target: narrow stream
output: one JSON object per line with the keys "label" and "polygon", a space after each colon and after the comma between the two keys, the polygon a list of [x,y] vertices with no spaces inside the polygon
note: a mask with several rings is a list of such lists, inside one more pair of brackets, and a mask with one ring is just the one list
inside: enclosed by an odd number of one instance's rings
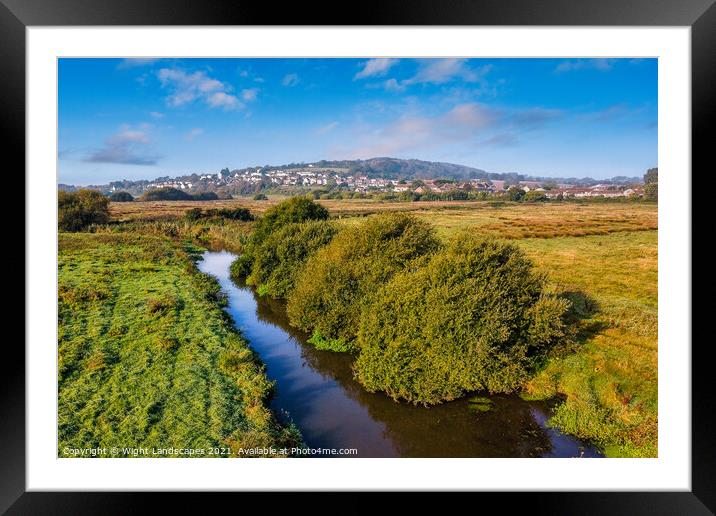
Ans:
{"label": "narrow stream", "polygon": [[230,278],[229,268],[236,255],[222,251],[205,253],[198,266],[200,270],[216,277],[228,297],[228,311],[241,332],[266,365],[268,377],[277,382],[277,392],[272,402],[272,409],[279,414],[287,413],[300,429],[306,444],[312,448],[355,448],[359,457],[595,457],[602,456],[595,448],[545,426],[550,406],[544,402],[527,402],[516,396],[491,396],[494,409],[488,412],[472,411],[467,400],[463,399],[428,408],[395,402],[383,394],[367,392],[353,380],[350,355],[317,350],[305,341],[309,335],[289,326],[283,302],[259,297],[250,287],[235,284]]}

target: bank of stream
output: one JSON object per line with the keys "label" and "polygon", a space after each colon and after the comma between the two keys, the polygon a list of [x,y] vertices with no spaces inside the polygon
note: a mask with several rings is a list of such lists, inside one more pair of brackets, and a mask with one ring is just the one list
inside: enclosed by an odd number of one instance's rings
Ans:
{"label": "bank of stream", "polygon": [[217,278],[228,299],[227,309],[239,330],[266,365],[268,377],[276,382],[276,395],[272,401],[272,409],[281,417],[290,417],[299,428],[308,447],[328,449],[356,449],[358,457],[602,457],[596,448],[546,426],[550,407],[548,402],[526,401],[515,395],[489,395],[489,401],[469,396],[463,399],[427,408],[394,401],[381,393],[369,394],[352,378],[351,355],[318,350],[306,342],[308,335],[289,325],[283,302],[258,296],[252,288],[234,283],[230,278],[229,267],[236,256],[226,251],[208,251],[198,265],[200,270]]}

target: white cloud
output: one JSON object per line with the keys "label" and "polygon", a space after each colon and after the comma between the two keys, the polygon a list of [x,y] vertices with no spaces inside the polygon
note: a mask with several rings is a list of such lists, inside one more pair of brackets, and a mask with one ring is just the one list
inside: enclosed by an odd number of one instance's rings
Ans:
{"label": "white cloud", "polygon": [[418,69],[412,77],[402,80],[390,78],[381,83],[369,85],[371,87],[383,87],[386,91],[397,92],[403,92],[409,86],[419,84],[444,84],[455,81],[471,83],[481,83],[484,90],[486,83],[485,77],[492,67],[490,64],[475,68],[471,67],[468,60],[463,58],[453,58],[437,59],[420,59]]}
{"label": "white cloud", "polygon": [[384,127],[371,131],[359,138],[359,145],[352,151],[348,151],[351,156],[358,158],[366,158],[378,156],[391,156],[402,152],[418,150],[471,139],[497,124],[502,115],[498,111],[481,104],[468,103],[457,105],[445,113],[436,116],[404,115]]}
{"label": "white cloud", "polygon": [[130,68],[152,65],[160,60],[159,58],[126,58],[121,61],[118,66],[119,69]]}
{"label": "white cloud", "polygon": [[397,92],[401,92],[405,91],[406,85],[400,84],[396,79],[392,78],[387,80],[383,84],[383,86],[386,91]]}
{"label": "white cloud", "polygon": [[340,124],[336,121],[333,121],[323,126],[318,128],[315,132],[317,133],[315,134],[321,135],[326,134],[334,130]]}
{"label": "white cloud", "polygon": [[257,88],[250,88],[242,90],[241,95],[242,99],[247,102],[253,101],[256,100],[259,89]]}
{"label": "white cloud", "polygon": [[564,114],[561,110],[553,109],[549,109],[538,107],[534,107],[517,112],[511,117],[510,121],[516,125],[525,129],[531,129],[540,127],[547,123],[560,117]]}
{"label": "white cloud", "polygon": [[398,63],[399,59],[385,58],[378,58],[374,59],[371,59],[363,63],[363,69],[354,75],[354,80],[377,76],[384,76],[391,67]]}
{"label": "white cloud", "polygon": [[164,114],[160,112],[153,111],[148,114],[154,119],[160,119],[164,118]]}
{"label": "white cloud", "polygon": [[293,87],[299,83],[299,78],[297,74],[293,73],[284,76],[282,80],[282,84],[285,86],[289,87]]}
{"label": "white cloud", "polygon": [[494,112],[490,109],[478,104],[472,103],[468,103],[455,106],[443,117],[448,123],[464,126],[468,126],[476,128],[481,127],[485,125],[494,118]]}
{"label": "white cloud", "polygon": [[106,139],[103,147],[92,152],[83,161],[98,163],[109,163],[139,165],[155,165],[158,160],[158,156],[147,152],[146,146],[151,143],[147,131],[151,127],[147,124],[143,124],[138,128],[133,128],[128,125],[121,126],[118,131]]}
{"label": "white cloud", "polygon": [[603,71],[607,71],[612,69],[615,63],[615,59],[597,58],[587,59],[567,60],[560,63],[554,70],[558,73],[588,69],[591,69]]}
{"label": "white cloud", "polygon": [[421,60],[419,68],[416,74],[411,78],[403,81],[406,85],[425,83],[442,84],[454,80],[459,79],[466,82],[480,82],[491,69],[491,65],[487,65],[477,68],[470,67],[467,59],[461,58],[448,58],[446,59],[427,59]]}
{"label": "white cloud", "polygon": [[222,108],[225,110],[231,110],[243,107],[243,104],[235,96],[228,94],[224,92],[217,92],[210,95],[205,99],[207,103],[210,107],[217,108]]}
{"label": "white cloud", "polygon": [[446,111],[430,116],[414,112],[399,116],[384,126],[365,126],[353,137],[354,147],[337,149],[339,153],[354,158],[369,158],[379,156],[393,156],[426,149],[447,146],[455,144],[482,146],[486,145],[505,146],[516,145],[524,134],[541,128],[550,122],[564,115],[561,111],[538,107],[522,110],[510,110],[496,109],[485,104],[472,102],[463,102],[454,105]]}
{"label": "white cloud", "polygon": [[204,129],[200,128],[194,128],[185,134],[185,138],[187,141],[191,141],[198,136],[199,136],[204,133]]}
{"label": "white cloud", "polygon": [[513,133],[499,133],[481,142],[480,141],[481,145],[487,146],[504,147],[516,145],[519,141],[519,137]]}
{"label": "white cloud", "polygon": [[244,106],[236,96],[230,93],[231,86],[208,76],[205,72],[201,71],[190,73],[177,69],[162,68],[156,73],[162,85],[171,91],[166,100],[168,105],[172,107],[178,107],[202,99],[209,107],[227,110],[237,109]]}
{"label": "white cloud", "polygon": [[107,143],[115,145],[121,145],[127,143],[134,143],[145,144],[149,143],[149,138],[144,130],[133,130],[124,125],[122,129],[107,139]]}

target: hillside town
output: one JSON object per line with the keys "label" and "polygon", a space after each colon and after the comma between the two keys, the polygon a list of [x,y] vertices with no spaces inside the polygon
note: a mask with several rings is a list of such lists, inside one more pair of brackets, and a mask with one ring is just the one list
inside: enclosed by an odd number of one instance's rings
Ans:
{"label": "hillside town", "polygon": [[[593,185],[581,185],[558,183],[554,181],[514,181],[482,179],[459,180],[447,179],[432,179],[412,180],[371,177],[357,173],[351,173],[349,169],[323,168],[308,165],[300,168],[265,168],[259,167],[230,171],[226,168],[218,173],[195,174],[174,178],[162,178],[149,182],[134,183],[130,186],[137,194],[153,189],[169,187],[187,191],[214,191],[218,190],[239,191],[248,187],[257,191],[275,188],[336,188],[362,194],[375,193],[396,193],[413,192],[417,194],[441,194],[458,191],[491,194],[502,194],[516,188],[526,192],[543,192],[547,198],[589,198],[598,197],[607,198],[639,196],[643,194],[643,186],[636,184],[601,183]],[[109,192],[125,190],[129,186],[126,181],[117,181],[109,184]]]}

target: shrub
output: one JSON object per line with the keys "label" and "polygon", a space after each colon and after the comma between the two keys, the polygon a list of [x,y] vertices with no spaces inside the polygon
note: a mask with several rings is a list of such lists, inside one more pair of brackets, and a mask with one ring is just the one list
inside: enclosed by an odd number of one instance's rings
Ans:
{"label": "shrub", "polygon": [[189,196],[194,200],[200,201],[215,200],[219,200],[219,196],[214,192],[202,192]]}
{"label": "shrub", "polygon": [[544,202],[548,201],[548,198],[544,192],[542,191],[531,190],[524,195],[522,200],[529,202]]}
{"label": "shrub", "polygon": [[185,218],[190,221],[196,221],[205,218],[221,218],[240,221],[251,221],[255,219],[249,210],[245,208],[236,208],[232,209],[228,208],[212,209],[203,210],[199,208],[193,208],[185,211]]}
{"label": "shrub", "polygon": [[141,200],[146,201],[164,201],[187,200],[194,200],[193,196],[179,189],[168,187],[162,187],[164,188],[153,189],[146,192],[142,195]]}
{"label": "shrub", "polygon": [[288,298],[287,313],[292,324],[306,331],[317,331],[327,340],[341,339],[347,345],[355,340],[363,306],[377,290],[397,272],[412,264],[419,258],[436,250],[438,245],[433,228],[428,224],[406,213],[388,213],[374,216],[359,225],[345,229],[336,235],[331,242],[308,259],[305,267],[297,279],[295,288]]}
{"label": "shrub", "polygon": [[226,208],[226,209],[211,210],[207,210],[207,213],[211,214],[211,216],[216,216],[227,219],[231,220],[242,221],[246,222],[255,220],[253,216],[249,209],[245,208],[238,208],[230,209]]}
{"label": "shrub", "polygon": [[656,182],[645,183],[644,190],[644,199],[651,201],[658,201],[658,183]]}
{"label": "shrub", "polygon": [[273,232],[258,248],[254,249],[251,272],[247,278],[247,283],[258,286],[262,295],[268,295],[274,298],[284,298],[292,291],[297,277],[305,265],[307,259],[319,249],[329,243],[337,232],[336,227],[329,221],[310,221],[305,223],[290,224],[277,231]]}
{"label": "shrub", "polygon": [[58,226],[60,230],[69,231],[79,231],[85,228],[91,224],[101,224],[109,222],[109,199],[99,192],[94,190],[83,189],[76,192],[59,191],[58,196]]}
{"label": "shrub", "polygon": [[185,218],[190,221],[196,221],[202,218],[203,217],[203,213],[201,209],[199,208],[192,208],[184,212],[184,214]]}
{"label": "shrub", "polygon": [[244,248],[242,255],[233,262],[231,268],[231,275],[236,278],[243,278],[250,274],[254,258],[254,253],[271,234],[289,224],[304,222],[312,220],[328,220],[328,211],[323,207],[305,197],[293,197],[270,208],[257,222],[254,230]]}
{"label": "shrub", "polygon": [[525,191],[517,187],[510,187],[507,192],[507,196],[509,200],[514,201],[519,201],[523,200],[524,196],[527,195]]}
{"label": "shrub", "polygon": [[457,237],[443,250],[433,255],[424,266],[398,274],[378,292],[369,308],[363,311],[358,340],[360,352],[355,364],[356,377],[370,392],[383,391],[395,399],[404,399],[415,403],[432,404],[456,398],[471,391],[509,392],[519,388],[544,351],[569,335],[563,319],[569,304],[566,300],[549,297],[544,291],[544,278],[533,271],[532,265],[519,248],[513,245],[464,234]]}
{"label": "shrub", "polygon": [[253,200],[268,200],[268,198],[265,194],[261,193],[257,194],[253,197]]}
{"label": "shrub", "polygon": [[110,202],[130,202],[134,200],[134,197],[129,193],[125,191],[120,191],[112,193],[109,197]]}
{"label": "shrub", "polygon": [[299,197],[291,198],[278,204],[267,210],[257,223],[251,241],[256,244],[260,243],[270,235],[274,231],[288,224],[297,223],[313,220],[327,220],[329,215],[327,210],[320,205],[305,197]]}

